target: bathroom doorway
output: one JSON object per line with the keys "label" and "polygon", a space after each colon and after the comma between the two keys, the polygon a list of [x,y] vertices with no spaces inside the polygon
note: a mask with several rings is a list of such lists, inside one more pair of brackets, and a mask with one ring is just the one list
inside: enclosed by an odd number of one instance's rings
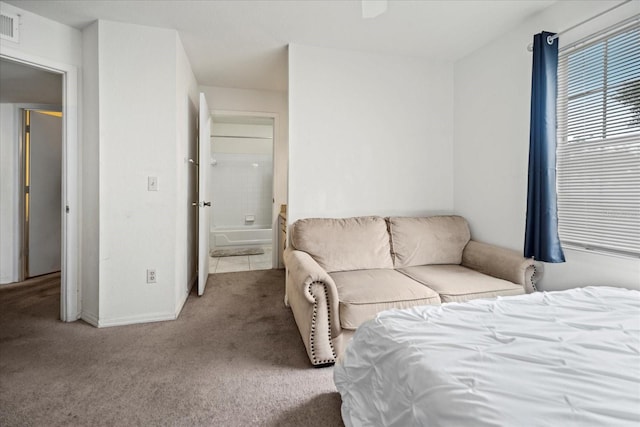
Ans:
{"label": "bathroom doorway", "polygon": [[210,274],[220,273],[270,269],[274,267],[273,193],[274,189],[274,152],[275,118],[267,115],[257,115],[246,113],[227,113],[215,112],[212,116],[211,133],[210,186],[212,205],[210,231]]}

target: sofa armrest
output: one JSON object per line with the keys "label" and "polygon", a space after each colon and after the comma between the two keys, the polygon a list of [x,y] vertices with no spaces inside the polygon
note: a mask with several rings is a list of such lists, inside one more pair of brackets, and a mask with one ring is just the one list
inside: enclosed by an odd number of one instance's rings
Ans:
{"label": "sofa armrest", "polygon": [[535,284],[533,280],[535,272],[534,260],[526,258],[515,251],[493,245],[470,240],[463,251],[462,265],[485,274],[502,279],[507,280],[524,287],[526,292],[530,293],[535,291]]}
{"label": "sofa armrest", "polygon": [[284,250],[284,258],[286,269],[286,289],[287,299],[294,315],[295,320],[311,361],[315,365],[323,365],[335,362],[337,355],[334,341],[342,332],[340,325],[338,295],[335,283],[331,277],[308,253],[289,248]]}

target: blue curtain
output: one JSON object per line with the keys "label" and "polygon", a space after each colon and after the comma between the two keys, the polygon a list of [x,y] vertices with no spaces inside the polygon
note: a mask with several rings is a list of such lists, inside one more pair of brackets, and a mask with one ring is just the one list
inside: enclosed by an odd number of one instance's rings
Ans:
{"label": "blue curtain", "polygon": [[537,260],[547,262],[564,262],[565,260],[558,234],[556,179],[556,109],[557,87],[558,41],[548,42],[548,37],[555,34],[547,32],[534,35],[530,135],[527,206],[524,257],[533,257]]}

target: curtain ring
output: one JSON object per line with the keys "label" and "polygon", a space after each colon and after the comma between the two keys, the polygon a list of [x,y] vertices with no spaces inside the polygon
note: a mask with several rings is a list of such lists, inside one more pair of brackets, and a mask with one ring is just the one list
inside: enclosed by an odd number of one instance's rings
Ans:
{"label": "curtain ring", "polygon": [[551,37],[553,36],[547,36],[547,42],[549,45],[553,45],[554,38]]}

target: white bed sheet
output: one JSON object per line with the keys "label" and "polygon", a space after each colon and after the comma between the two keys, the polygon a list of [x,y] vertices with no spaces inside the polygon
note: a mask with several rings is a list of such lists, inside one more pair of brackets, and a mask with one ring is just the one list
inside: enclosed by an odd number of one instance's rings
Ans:
{"label": "white bed sheet", "polygon": [[347,426],[640,426],[640,292],[613,287],[587,287],[558,292],[537,293],[519,296],[386,311],[359,327],[334,369],[334,381],[342,397],[342,417]]}

